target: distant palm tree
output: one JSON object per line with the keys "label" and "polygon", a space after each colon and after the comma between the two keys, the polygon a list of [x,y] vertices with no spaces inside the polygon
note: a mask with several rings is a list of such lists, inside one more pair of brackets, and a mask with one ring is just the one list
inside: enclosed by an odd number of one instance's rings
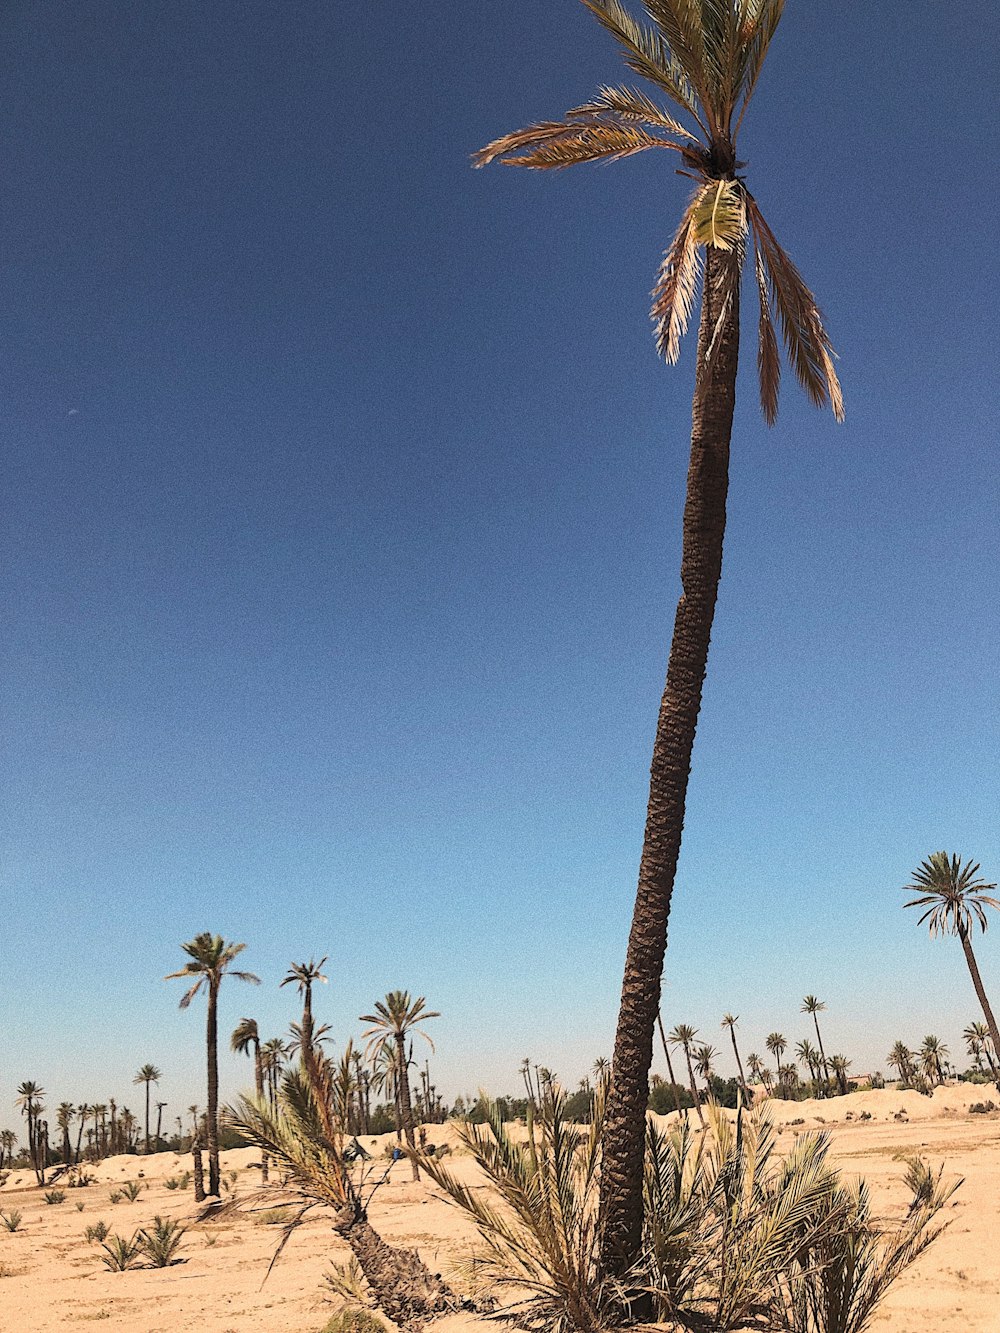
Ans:
{"label": "distant palm tree", "polygon": [[675,1045],[680,1045],[684,1052],[688,1069],[690,1090],[694,1106],[697,1111],[701,1125],[705,1127],[705,1119],[701,1107],[700,1098],[697,1089],[692,1061],[692,1045],[698,1033],[696,1029],[687,1024],[677,1024],[669,1035],[669,1041]]}
{"label": "distant palm tree", "polygon": [[695,1049],[693,1053],[696,1071],[704,1080],[709,1100],[713,1095],[711,1082],[714,1072],[714,1063],[718,1056],[718,1051],[710,1045],[704,1044]]}
{"label": "distant palm tree", "polygon": [[[254,1061],[255,1089],[257,1098],[262,1101],[264,1097],[264,1066],[257,1022],[253,1019],[244,1017],[233,1031],[230,1042],[231,1048],[235,1053],[246,1054],[252,1053]],[[268,1157],[265,1150],[261,1157],[261,1178],[265,1183],[269,1177]]]}
{"label": "distant palm tree", "polygon": [[761,1057],[755,1052],[751,1052],[747,1058],[747,1066],[750,1071],[752,1079],[759,1083],[764,1082],[766,1086],[769,1081],[769,1073]]}
{"label": "distant palm tree", "polygon": [[263,1071],[267,1082],[269,1100],[273,1108],[276,1103],[278,1088],[278,1081],[286,1059],[289,1054],[288,1048],[283,1038],[277,1037],[264,1042],[261,1048],[261,1059]]}
{"label": "distant palm tree", "polygon": [[89,1104],[81,1104],[77,1107],[78,1129],[78,1134],[75,1152],[75,1159],[78,1164],[81,1159],[81,1151],[83,1134],[86,1127],[92,1114],[92,1109]]}
{"label": "distant palm tree", "polygon": [[745,1101],[749,1101],[749,1095],[735,1036],[735,1027],[739,1021],[738,1016],[726,1013],[721,1021],[721,1027],[729,1029],[735,1058],[737,1065],[741,1090]]}
{"label": "distant palm tree", "polygon": [[657,1026],[666,1063],[672,1091],[672,1096],[676,1110],[679,1116],[683,1113],[680,1096],[680,1089],[675,1077],[670,1056],[668,1041],[664,1029],[661,1013],[658,1008],[656,1019]]}
{"label": "distant palm tree", "polygon": [[217,1014],[219,987],[226,974],[253,984],[260,984],[256,974],[232,969],[231,965],[247,945],[240,943],[227,942],[220,936],[204,932],[181,946],[190,958],[181,970],[168,975],[165,979],[197,979],[180,1001],[180,1007],[185,1010],[202,987],[206,986],[208,997],[206,1034],[207,1056],[207,1087],[208,1101],[207,1132],[209,1159],[209,1196],[220,1197],[218,1125],[218,1089]]}
{"label": "distant palm tree", "polygon": [[819,1087],[820,1055],[809,1039],[804,1039],[795,1046],[795,1052],[797,1059],[803,1062],[809,1069],[810,1077],[815,1084]]}
{"label": "distant palm tree", "polygon": [[162,1139],[161,1135],[162,1121],[162,1114],[168,1103],[159,1101],[156,1103],[157,1111],[156,1144],[158,1153],[162,1148]]}
{"label": "distant palm tree", "polygon": [[936,1082],[941,1085],[944,1081],[944,1074],[943,1063],[950,1053],[949,1048],[945,1045],[935,1035],[927,1035],[924,1040],[919,1054],[924,1072],[931,1080],[932,1084]]}
{"label": "distant palm tree", "polygon": [[831,1055],[828,1062],[829,1068],[833,1070],[837,1081],[838,1090],[840,1095],[848,1095],[849,1087],[847,1079],[847,1072],[850,1067],[851,1062],[842,1055]]}
{"label": "distant palm tree", "polygon": [[312,987],[317,982],[327,983],[328,979],[321,971],[329,956],[325,956],[317,963],[311,959],[308,963],[292,964],[287,974],[280,983],[281,987],[293,983],[303,997],[303,1011],[301,1027],[297,1037],[297,1046],[304,1066],[312,1058],[314,1043],[312,1008]]}
{"label": "distant palm tree", "polygon": [[778,1069],[778,1081],[781,1082],[780,1071],[780,1059],[787,1047],[787,1042],[784,1036],[777,1032],[772,1032],[766,1039],[765,1045],[775,1059],[776,1069]]}
{"label": "distant palm tree", "polygon": [[[972,1054],[974,1041],[978,1046],[980,1054],[985,1056],[992,1075],[996,1080],[997,1072],[988,1025],[981,1022],[973,1022],[965,1029],[963,1036]],[[978,1061],[976,1067],[980,1067]]]}
{"label": "distant palm tree", "polygon": [[14,1131],[8,1129],[0,1130],[0,1169],[4,1169],[5,1161],[8,1166],[13,1162],[13,1152],[17,1142],[17,1137]]}
{"label": "distant palm tree", "polygon": [[592,1068],[592,1072],[600,1085],[605,1078],[610,1072],[610,1062],[607,1057],[601,1056],[596,1059]]}
{"label": "distant palm tree", "polygon": [[986,1020],[995,1052],[1000,1053],[1000,1033],[986,994],[972,946],[971,937],[976,922],[985,934],[987,927],[986,907],[1000,908],[1000,902],[987,893],[998,886],[979,877],[980,865],[969,860],[962,864],[960,857],[941,851],[933,854],[914,871],[912,884],[905,886],[904,891],[920,895],[903,906],[925,909],[919,919],[919,925],[928,922],[931,937],[947,934],[957,935],[961,941],[974,987]]}
{"label": "distant palm tree", "polygon": [[823,1068],[824,1078],[829,1083],[829,1066],[824,1050],[818,1022],[818,1013],[826,1009],[826,1004],[813,995],[807,995],[803,1000],[800,1011],[809,1014],[813,1017],[820,1055],[820,1062]]}
{"label": "distant palm tree", "polygon": [[786,1095],[794,1092],[800,1081],[797,1067],[794,1061],[778,1067],[778,1081],[782,1090]]}
{"label": "distant palm tree", "polygon": [[42,1137],[39,1131],[41,1114],[45,1110],[42,1101],[45,1095],[44,1091],[35,1081],[27,1080],[18,1085],[15,1106],[21,1110],[27,1121],[29,1156],[39,1184],[45,1184],[44,1174],[46,1163],[42,1162]]}
{"label": "distant palm tree", "polygon": [[[362,1038],[368,1042],[367,1052],[370,1057],[384,1051],[394,1050],[395,1056],[397,1088],[403,1129],[411,1154],[415,1153],[415,1138],[409,1086],[406,1040],[410,1033],[415,1033],[427,1040],[433,1051],[433,1042],[420,1026],[424,1021],[441,1016],[438,1012],[426,1010],[424,996],[411,1000],[409,992],[396,990],[388,993],[383,1001],[375,1002],[375,1013],[359,1016],[359,1021],[371,1025]],[[411,1159],[413,1180],[420,1179],[415,1155]]]}
{"label": "distant palm tree", "polygon": [[901,1041],[897,1041],[887,1057],[887,1064],[891,1067],[896,1069],[902,1082],[910,1082],[915,1072],[914,1053]]}
{"label": "distant palm tree", "polygon": [[57,1109],[56,1122],[62,1133],[62,1154],[64,1164],[68,1167],[72,1165],[72,1147],[70,1139],[70,1124],[75,1115],[75,1109],[72,1103],[62,1102]]}
{"label": "distant palm tree", "polygon": [[134,1085],[145,1084],[145,1154],[149,1154],[151,1150],[150,1121],[150,1083],[159,1083],[162,1073],[154,1064],[148,1063],[142,1066],[132,1080]]}

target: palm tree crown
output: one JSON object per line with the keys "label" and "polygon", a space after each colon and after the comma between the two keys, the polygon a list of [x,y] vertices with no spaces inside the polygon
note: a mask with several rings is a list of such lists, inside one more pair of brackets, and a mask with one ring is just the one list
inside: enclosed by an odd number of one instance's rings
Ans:
{"label": "palm tree crown", "polygon": [[837,419],[843,420],[843,402],[831,345],[814,297],[766,222],[739,169],[737,137],[783,11],[784,0],[712,0],[696,5],[687,0],[645,0],[644,8],[653,26],[638,21],[616,0],[582,0],[621,46],[626,65],[674,105],[670,112],[643,90],[623,85],[601,87],[592,99],[567,113],[562,121],[545,121],[500,137],[475,154],[476,166],[499,160],[506,165],[555,170],[587,162],[624,158],[650,148],[676,151],[696,186],[665,255],[654,287],[652,312],[658,348],[668,362],[675,363],[696,302],[704,248],[735,252],[740,258],[732,280],[737,281],[748,238],[752,237],[759,315],[758,365],[762,411],[769,424],[777,418],[781,366],[775,324],[779,323],[793,373],[816,406],[830,404]]}
{"label": "palm tree crown", "polygon": [[979,877],[980,865],[969,860],[962,864],[960,857],[942,851],[933,854],[914,872],[913,883],[904,887],[904,892],[917,893],[918,897],[903,905],[907,908],[915,907],[924,909],[918,924],[928,922],[931,937],[945,934],[960,935],[970,933],[975,920],[986,931],[988,923],[985,910],[987,906],[1000,910],[1000,901],[987,893],[998,886]]}
{"label": "palm tree crown", "polygon": [[185,1010],[204,984],[216,990],[224,973],[253,984],[260,984],[260,978],[253,973],[231,969],[231,963],[247,947],[245,943],[228,943],[220,936],[204,932],[197,935],[193,940],[182,944],[182,948],[189,956],[189,960],[181,970],[166,975],[165,979],[198,977],[194,983],[181,999],[179,1007]]}

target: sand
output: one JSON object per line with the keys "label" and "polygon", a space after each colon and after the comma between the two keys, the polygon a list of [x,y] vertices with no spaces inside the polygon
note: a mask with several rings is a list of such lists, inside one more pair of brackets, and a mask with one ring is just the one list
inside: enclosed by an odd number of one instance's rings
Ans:
{"label": "sand", "polygon": [[[168,1190],[164,1181],[190,1168],[190,1157],[164,1154],[112,1158],[91,1169],[96,1181],[83,1189],[66,1189],[66,1202],[48,1206],[29,1172],[14,1172],[0,1192],[0,1212],[21,1211],[24,1220],[15,1234],[0,1228],[0,1333],[45,1333],[96,1324],[113,1333],[317,1333],[338,1305],[324,1296],[323,1275],[332,1260],[343,1260],[348,1253],[317,1209],[294,1234],[266,1282],[267,1267],[280,1237],[280,1226],[255,1214],[232,1214],[214,1223],[199,1223],[191,1194]],[[878,1209],[903,1202],[900,1155],[917,1151],[966,1179],[948,1209],[953,1222],[946,1233],[897,1284],[871,1326],[878,1333],[1000,1333],[1000,1262],[994,1241],[1000,1209],[1000,1114],[969,1114],[970,1103],[987,1100],[992,1089],[961,1087],[938,1089],[933,1098],[889,1090],[861,1092],[835,1100],[772,1104],[775,1120],[783,1125],[781,1146],[790,1146],[795,1133],[822,1126],[832,1132],[834,1157],[845,1171],[866,1176]],[[373,1223],[391,1243],[417,1246],[431,1267],[446,1274],[475,1236],[470,1226],[429,1182],[412,1183],[406,1162],[400,1162],[375,1197],[370,1210]],[[83,1228],[103,1218],[116,1233],[128,1235],[157,1215],[181,1220],[189,1227],[174,1267],[113,1273],[102,1267],[100,1246],[86,1242]],[[235,1174],[234,1193],[245,1195],[259,1185],[258,1152],[242,1149],[222,1154],[223,1175]],[[456,1315],[433,1325],[437,1333],[484,1333],[499,1326]],[[143,1187],[135,1203],[109,1201],[109,1191],[126,1180],[137,1180]],[[457,1173],[474,1183],[477,1169],[469,1157],[457,1155],[450,1160]],[[430,1142],[456,1142],[450,1127],[427,1126]],[[377,1155],[392,1136],[362,1141]]]}

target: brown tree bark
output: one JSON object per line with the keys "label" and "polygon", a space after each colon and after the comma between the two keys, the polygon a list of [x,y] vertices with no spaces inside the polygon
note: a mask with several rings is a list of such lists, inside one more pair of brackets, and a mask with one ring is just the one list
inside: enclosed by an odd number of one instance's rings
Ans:
{"label": "brown tree bark", "polygon": [[623,1274],[637,1255],[642,1236],[642,1182],[645,1121],[654,1026],[659,1003],[670,906],[683,827],[687,787],[722,565],[728,485],[728,469],[739,351],[739,254],[706,249],[705,279],[698,342],[690,459],[684,515],[681,571],[682,593],[676,612],[665,687],[659,711],[650,776],[650,792],[636,898],[627,952],[604,1133],[601,1181],[601,1267],[606,1274]]}
{"label": "brown tree bark", "polygon": [[415,1251],[389,1246],[371,1226],[363,1210],[358,1210],[335,1228],[347,1243],[356,1257],[374,1298],[386,1315],[406,1333],[417,1333],[432,1316],[458,1308],[461,1304],[438,1275],[431,1273]]}
{"label": "brown tree bark", "polygon": [[[264,1097],[264,1075],[259,1037],[254,1040],[254,1058],[255,1090],[258,1101],[263,1103]],[[269,1165],[267,1152],[261,1152],[261,1178],[264,1183],[268,1182],[269,1176]]]}
{"label": "brown tree bark", "polygon": [[[960,921],[957,927],[974,987],[986,1020],[995,1051],[1000,1052],[1000,1033],[985,991],[966,925]],[[1000,1091],[1000,1082],[994,1077],[995,1084]],[[994,1062],[990,1058],[991,1070]]]}
{"label": "brown tree bark", "polygon": [[202,1153],[199,1141],[196,1137],[192,1144],[194,1196],[196,1202],[203,1202],[205,1198],[203,1164]]}
{"label": "brown tree bark", "polygon": [[209,1183],[207,1192],[209,1196],[220,1197],[219,1143],[218,1138],[218,1072],[217,1049],[217,1014],[218,984],[213,977],[210,981],[207,1008],[207,1092],[208,1102],[206,1134],[209,1163]]}
{"label": "brown tree bark", "polygon": [[413,1116],[410,1095],[405,1047],[405,1039],[402,1034],[396,1033],[397,1055],[397,1089],[403,1130],[410,1153],[413,1180],[418,1181],[420,1177],[415,1152],[415,1142]]}
{"label": "brown tree bark", "polygon": [[823,1046],[818,1023],[818,1014],[813,1011],[814,1024],[816,1032],[824,1075],[824,1096],[827,1095],[830,1079],[829,1068],[828,1063]]}

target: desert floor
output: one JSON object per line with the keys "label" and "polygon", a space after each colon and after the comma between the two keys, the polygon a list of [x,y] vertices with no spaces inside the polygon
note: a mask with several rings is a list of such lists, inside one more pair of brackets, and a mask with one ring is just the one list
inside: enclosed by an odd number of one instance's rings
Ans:
{"label": "desert floor", "polygon": [[[211,1223],[199,1223],[191,1192],[167,1189],[165,1182],[190,1168],[190,1158],[169,1154],[112,1158],[93,1169],[98,1179],[86,1188],[66,1190],[66,1202],[49,1206],[28,1172],[14,1172],[0,1193],[0,1212],[20,1211],[24,1219],[16,1233],[0,1228],[0,1333],[47,1333],[96,1322],[112,1333],[317,1333],[337,1307],[324,1297],[323,1276],[331,1261],[348,1257],[318,1209],[297,1229],[265,1282],[268,1265],[281,1236],[281,1225],[262,1211],[231,1214]],[[834,1155],[845,1170],[868,1179],[876,1208],[889,1210],[903,1201],[900,1154],[918,1152],[965,1181],[949,1206],[951,1227],[897,1284],[871,1327],[877,1333],[1000,1333],[1000,1252],[995,1244],[1000,1210],[1000,1114],[968,1114],[970,1102],[986,1100],[992,1089],[961,1087],[938,1089],[932,1099],[894,1091],[861,1092],[824,1102],[774,1103],[774,1120],[784,1123],[781,1146],[791,1145],[793,1134],[825,1124],[833,1135]],[[473,1231],[430,1183],[412,1183],[407,1163],[398,1162],[369,1210],[373,1222],[389,1242],[418,1247],[431,1267],[446,1274],[473,1240]],[[100,1246],[86,1242],[84,1227],[104,1219],[113,1232],[129,1236],[157,1214],[188,1224],[177,1263],[167,1269],[108,1272],[102,1264]],[[259,1184],[258,1154],[251,1149],[223,1153],[223,1169],[236,1195],[246,1195]],[[484,1333],[499,1326],[456,1315],[434,1325],[438,1333]],[[137,1201],[110,1203],[108,1192],[128,1179],[143,1185]],[[473,1182],[476,1168],[469,1157],[455,1154],[450,1160],[456,1171]],[[450,1127],[427,1126],[430,1143],[455,1142]],[[389,1137],[363,1141],[377,1159]]]}

